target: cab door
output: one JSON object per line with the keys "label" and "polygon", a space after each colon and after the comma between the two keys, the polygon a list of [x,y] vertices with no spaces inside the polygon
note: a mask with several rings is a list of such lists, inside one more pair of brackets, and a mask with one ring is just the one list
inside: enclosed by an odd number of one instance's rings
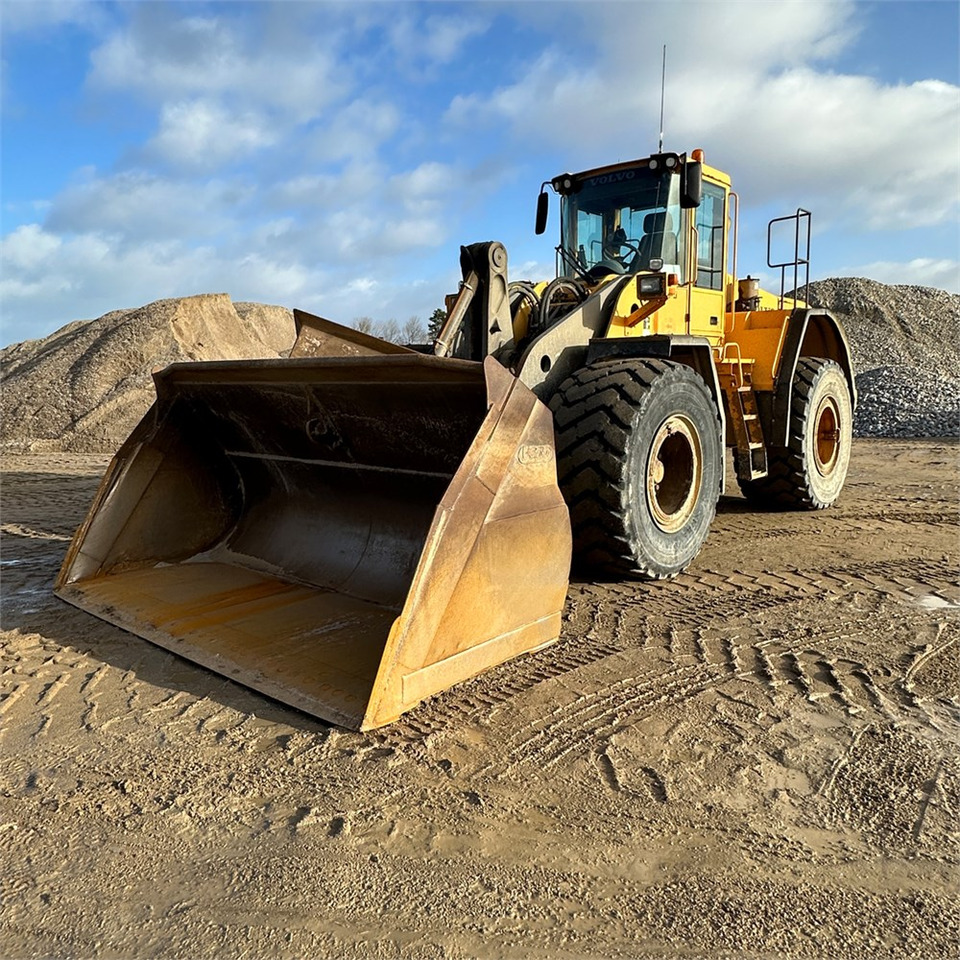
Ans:
{"label": "cab door", "polygon": [[691,286],[687,327],[690,335],[706,337],[717,342],[722,338],[724,326],[724,315],[726,244],[726,214],[727,196],[724,187],[704,180],[701,205],[690,213],[695,215],[696,242],[692,257],[696,257],[694,282]]}

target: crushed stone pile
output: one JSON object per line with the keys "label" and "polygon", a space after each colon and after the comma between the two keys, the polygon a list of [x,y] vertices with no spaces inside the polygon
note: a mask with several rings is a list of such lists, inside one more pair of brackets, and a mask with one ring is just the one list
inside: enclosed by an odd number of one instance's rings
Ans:
{"label": "crushed stone pile", "polygon": [[44,452],[113,453],[150,407],[155,397],[152,372],[176,361],[276,358],[289,352],[296,335],[292,313],[283,307],[243,302],[233,303],[227,294],[206,294],[154,302],[139,308],[113,311],[95,320],[71,322],[46,338],[14,344],[0,351],[0,448],[5,452]]}
{"label": "crushed stone pile", "polygon": [[935,437],[960,436],[960,296],[939,289],[912,285],[888,285],[864,278],[834,278],[810,283],[809,303],[829,309],[843,325],[849,338],[855,366],[859,401],[854,423],[855,435],[882,437]]}
{"label": "crushed stone pile", "polygon": [[[151,372],[175,361],[280,357],[288,352],[296,335],[291,312],[283,307],[231,301],[227,294],[210,294],[158,301],[136,309],[112,311],[96,320],[71,322],[45,339],[14,344],[0,351],[0,449],[11,452],[49,451],[114,452],[154,401]],[[834,312],[847,331],[856,364],[859,403],[854,426],[857,436],[900,437],[960,436],[960,296],[939,289],[908,285],[888,285],[862,278],[835,278],[810,283],[809,302]]]}

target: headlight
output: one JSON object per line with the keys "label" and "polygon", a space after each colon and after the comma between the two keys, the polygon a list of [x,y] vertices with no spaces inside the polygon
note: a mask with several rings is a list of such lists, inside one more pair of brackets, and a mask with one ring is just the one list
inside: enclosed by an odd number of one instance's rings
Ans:
{"label": "headlight", "polygon": [[664,292],[664,284],[665,278],[663,274],[638,276],[638,295],[648,297],[662,295]]}

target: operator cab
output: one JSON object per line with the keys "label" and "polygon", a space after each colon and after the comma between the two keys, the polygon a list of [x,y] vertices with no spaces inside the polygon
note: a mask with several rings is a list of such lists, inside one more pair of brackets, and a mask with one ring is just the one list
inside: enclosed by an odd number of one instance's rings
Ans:
{"label": "operator cab", "polygon": [[[646,271],[666,271],[677,275],[682,284],[686,252],[686,240],[682,225],[682,210],[695,207],[700,203],[701,167],[699,162],[687,161],[686,156],[666,152],[646,159],[576,174],[564,174],[554,179],[550,184],[561,197],[561,242],[557,249],[565,267],[593,282],[611,274],[633,274]],[[545,230],[547,193],[542,192],[538,207],[537,234]]]}

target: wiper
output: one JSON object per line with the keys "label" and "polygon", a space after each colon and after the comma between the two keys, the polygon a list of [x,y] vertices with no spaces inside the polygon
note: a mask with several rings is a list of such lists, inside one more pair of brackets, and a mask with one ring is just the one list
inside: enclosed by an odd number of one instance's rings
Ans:
{"label": "wiper", "polygon": [[582,278],[588,278],[588,273],[571,253],[559,244],[555,249],[565,264],[571,267]]}

